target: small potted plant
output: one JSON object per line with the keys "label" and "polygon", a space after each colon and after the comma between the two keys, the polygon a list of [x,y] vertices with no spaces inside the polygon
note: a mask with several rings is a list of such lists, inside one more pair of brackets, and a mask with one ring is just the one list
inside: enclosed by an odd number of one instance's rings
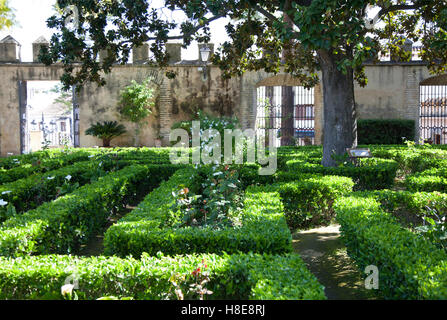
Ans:
{"label": "small potted plant", "polygon": [[106,121],[102,123],[98,122],[90,127],[84,134],[94,136],[103,140],[103,147],[108,148],[110,147],[111,141],[115,138],[120,136],[127,132],[124,126],[116,121]]}

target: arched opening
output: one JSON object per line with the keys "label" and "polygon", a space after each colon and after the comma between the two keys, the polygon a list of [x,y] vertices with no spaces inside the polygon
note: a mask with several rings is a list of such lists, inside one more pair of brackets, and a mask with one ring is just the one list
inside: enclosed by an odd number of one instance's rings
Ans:
{"label": "arched opening", "polygon": [[257,93],[257,102],[256,129],[259,135],[267,137],[271,129],[275,134],[274,138],[276,147],[295,145],[302,146],[315,144],[315,96],[314,89],[307,89],[297,83],[297,80],[287,76],[276,76],[262,81],[258,84]]}
{"label": "arched opening", "polygon": [[420,117],[419,121],[420,131],[420,138],[424,141],[431,144],[447,144],[447,75],[443,76],[433,77],[421,82],[420,87]]}

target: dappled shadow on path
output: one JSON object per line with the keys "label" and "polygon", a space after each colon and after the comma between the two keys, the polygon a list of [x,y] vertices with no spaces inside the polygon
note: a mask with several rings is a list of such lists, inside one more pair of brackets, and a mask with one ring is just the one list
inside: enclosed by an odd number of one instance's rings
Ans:
{"label": "dappled shadow on path", "polygon": [[334,225],[327,227],[294,233],[293,240],[293,244],[295,252],[301,255],[311,272],[317,277],[319,281],[325,288],[325,293],[329,300],[360,300],[371,299],[373,296],[371,291],[365,289],[362,276],[352,261],[346,253],[346,249],[340,239],[339,226]]}

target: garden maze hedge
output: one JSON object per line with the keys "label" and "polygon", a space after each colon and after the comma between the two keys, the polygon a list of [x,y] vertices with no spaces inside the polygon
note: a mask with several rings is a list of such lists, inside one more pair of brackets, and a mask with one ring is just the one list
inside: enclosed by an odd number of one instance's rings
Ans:
{"label": "garden maze hedge", "polygon": [[[362,161],[356,166],[346,161],[337,168],[321,167],[322,147],[285,147],[278,149],[278,170],[273,176],[259,176],[257,165],[233,166],[241,187],[240,209],[236,215],[238,223],[232,226],[201,226],[181,225],[187,214],[178,204],[179,191],[193,194],[204,192],[204,171],[194,166],[170,164],[170,149],[129,148],[47,151],[0,159],[0,299],[62,299],[61,288],[67,278],[76,277],[80,287],[75,291],[80,299],[96,299],[107,296],[128,297],[135,299],[178,299],[175,289],[183,291],[186,299],[198,299],[197,294],[187,289],[208,272],[207,289],[214,292],[205,299],[326,299],[323,287],[292,248],[292,234],[294,230],[322,226],[337,221],[341,226],[342,236],[349,253],[361,270],[370,265],[376,265],[380,271],[380,297],[395,299],[447,299],[447,256],[443,240],[418,231],[423,220],[447,215],[447,174],[446,170],[447,150],[411,145],[370,146],[374,157]],[[87,257],[80,255],[84,246],[97,235],[104,235],[104,249],[101,255]],[[110,217],[131,203],[138,205],[110,226]],[[397,176],[405,191],[394,191]]]}

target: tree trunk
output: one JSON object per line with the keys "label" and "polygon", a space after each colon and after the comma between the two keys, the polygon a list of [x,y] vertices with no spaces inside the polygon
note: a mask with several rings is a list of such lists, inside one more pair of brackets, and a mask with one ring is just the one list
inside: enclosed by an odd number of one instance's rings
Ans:
{"label": "tree trunk", "polygon": [[135,133],[134,146],[135,148],[139,148],[140,146],[140,138],[141,128],[141,124],[139,123],[135,123]]}
{"label": "tree trunk", "polygon": [[294,94],[293,87],[289,86],[282,86],[282,103],[281,110],[282,108],[281,129],[281,146],[290,146],[294,145]]}
{"label": "tree trunk", "polygon": [[318,51],[322,72],[324,103],[324,124],[323,147],[323,159],[322,164],[326,167],[337,166],[337,157],[342,157],[346,152],[348,148],[355,148],[357,145],[357,129],[356,112],[354,92],[354,87],[353,70],[349,68],[346,74],[337,69],[336,58],[330,53],[326,51]]}
{"label": "tree trunk", "polygon": [[110,147],[111,143],[111,139],[103,139],[103,147],[108,148]]}

